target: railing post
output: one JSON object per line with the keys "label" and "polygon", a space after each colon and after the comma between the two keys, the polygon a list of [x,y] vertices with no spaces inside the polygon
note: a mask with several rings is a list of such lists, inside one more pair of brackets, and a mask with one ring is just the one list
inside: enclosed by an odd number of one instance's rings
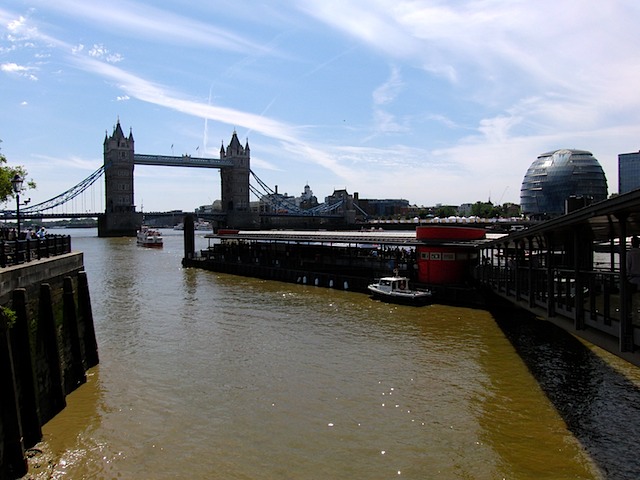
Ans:
{"label": "railing post", "polygon": [[609,274],[606,278],[603,285],[603,303],[604,325],[610,326],[612,324],[611,319],[612,319],[611,312],[611,293],[615,284],[615,282],[613,274]]}
{"label": "railing post", "polygon": [[534,266],[533,245],[533,241],[532,237],[527,237],[527,242],[529,254],[529,264],[528,273],[529,289],[529,293],[528,297],[529,307],[533,308],[535,305],[535,290],[538,286],[534,284]]}
{"label": "railing post", "polygon": [[502,248],[500,244],[497,245],[498,250],[497,255],[497,291],[500,292],[502,287],[503,279],[503,275],[501,261],[501,250]]}
{"label": "railing post", "polygon": [[[520,242],[516,241],[514,243],[514,262],[513,262],[515,273],[515,295],[516,301],[520,301],[521,289],[521,280],[520,276],[521,268],[521,256],[520,255],[521,251],[521,247]],[[523,253],[522,258],[525,258]]]}
{"label": "railing post", "polygon": [[584,291],[584,277],[583,272],[584,268],[589,263],[585,257],[585,252],[590,252],[592,245],[588,232],[584,231],[579,228],[573,228],[574,257],[574,272],[575,278],[574,282],[575,294],[575,321],[574,325],[577,330],[585,328]]}
{"label": "railing post", "polygon": [[15,242],[14,256],[12,264],[16,265],[23,262],[24,260],[23,261],[24,254],[22,246],[22,241],[17,238]]}
{"label": "railing post", "polygon": [[547,247],[546,252],[546,263],[547,285],[547,314],[550,318],[555,316],[555,287],[553,261],[553,236],[551,232],[545,233],[545,242]]}
{"label": "railing post", "polygon": [[631,294],[627,277],[627,267],[626,263],[627,255],[627,247],[626,243],[627,233],[627,213],[616,214],[619,224],[619,229],[620,235],[619,242],[620,248],[619,252],[620,264],[620,277],[619,281],[621,294],[620,311],[619,347],[621,352],[633,351],[633,327],[631,315]]}

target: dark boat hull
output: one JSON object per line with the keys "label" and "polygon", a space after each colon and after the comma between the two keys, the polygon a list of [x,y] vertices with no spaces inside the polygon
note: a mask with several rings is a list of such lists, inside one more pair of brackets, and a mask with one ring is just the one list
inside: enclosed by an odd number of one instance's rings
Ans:
{"label": "dark boat hull", "polygon": [[372,298],[380,300],[389,303],[419,306],[425,305],[431,303],[433,295],[420,292],[416,292],[416,294],[397,294],[377,291],[374,289],[369,288]]}

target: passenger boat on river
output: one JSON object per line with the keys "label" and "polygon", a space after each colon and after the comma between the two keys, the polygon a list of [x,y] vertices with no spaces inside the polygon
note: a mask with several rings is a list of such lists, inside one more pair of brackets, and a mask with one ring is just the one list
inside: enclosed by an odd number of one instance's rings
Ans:
{"label": "passenger boat on river", "polygon": [[159,231],[145,226],[142,226],[140,230],[137,233],[137,244],[141,246],[148,247],[154,247],[158,248],[163,246],[163,237]]}

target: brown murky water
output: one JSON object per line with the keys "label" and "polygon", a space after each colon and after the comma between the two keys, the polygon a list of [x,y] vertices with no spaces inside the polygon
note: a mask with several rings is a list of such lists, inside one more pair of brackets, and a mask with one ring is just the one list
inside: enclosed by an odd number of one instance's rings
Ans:
{"label": "brown murky water", "polygon": [[137,248],[134,239],[97,239],[94,230],[73,232],[73,249],[84,251],[92,298],[101,364],[89,372],[89,382],[68,397],[68,408],[44,427],[45,439],[32,461],[31,476],[43,478],[355,479],[573,479],[636,478],[640,468],[638,445],[640,422],[640,378],[636,368],[585,345],[542,322],[530,322],[509,312],[493,316],[485,311],[436,305],[418,308],[386,305],[361,294],[181,269],[182,238],[179,232],[167,231],[163,250]]}

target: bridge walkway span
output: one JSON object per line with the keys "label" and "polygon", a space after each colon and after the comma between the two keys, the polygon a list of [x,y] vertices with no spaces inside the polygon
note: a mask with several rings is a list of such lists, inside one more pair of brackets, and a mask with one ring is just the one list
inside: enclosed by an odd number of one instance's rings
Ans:
{"label": "bridge walkway span", "polygon": [[183,167],[208,168],[214,168],[229,167],[233,166],[233,159],[225,158],[220,159],[212,158],[192,157],[188,155],[176,156],[141,154],[134,154],[134,165],[170,166]]}

